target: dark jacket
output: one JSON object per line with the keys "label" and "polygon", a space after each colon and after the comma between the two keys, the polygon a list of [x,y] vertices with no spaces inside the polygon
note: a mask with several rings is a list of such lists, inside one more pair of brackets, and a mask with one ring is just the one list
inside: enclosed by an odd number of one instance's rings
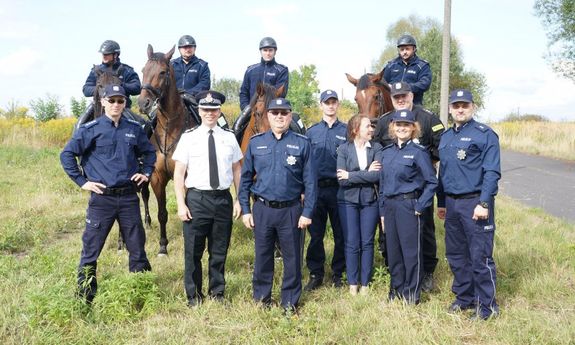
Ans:
{"label": "dark jacket", "polygon": [[386,82],[390,84],[403,81],[409,84],[414,95],[414,104],[422,104],[423,98],[423,93],[430,88],[432,80],[432,72],[429,63],[414,54],[409,60],[407,64],[403,62],[403,59],[399,56],[392,60],[390,60],[384,68],[384,78]]}
{"label": "dark jacket", "polygon": [[240,108],[243,110],[250,103],[251,99],[256,92],[258,82],[266,83],[278,88],[284,85],[284,93],[279,97],[284,97],[287,95],[289,84],[289,71],[287,67],[278,63],[273,59],[267,62],[262,59],[260,63],[249,66],[246,71],[240,89]]}
{"label": "dark jacket", "polygon": [[[126,108],[129,109],[131,105],[131,101],[129,96],[140,94],[141,86],[140,80],[137,74],[131,66],[121,63],[119,57],[111,67],[105,64],[101,64],[99,67],[103,72],[110,69],[116,71],[122,66],[122,73],[118,76],[122,81],[121,87],[122,85],[128,97]],[[93,68],[92,68],[86,80],[82,90],[85,97],[93,97],[97,81],[97,78]]]}
{"label": "dark jacket", "polygon": [[185,63],[181,57],[171,60],[174,70],[174,74],[176,82],[176,87],[180,90],[184,90],[188,93],[194,96],[197,92],[209,90],[211,86],[210,71],[207,62],[194,55],[188,64]]}
{"label": "dark jacket", "polygon": [[382,147],[379,143],[371,142],[371,147],[366,147],[367,161],[367,166],[365,170],[360,170],[356,150],[353,142],[347,142],[338,147],[337,169],[342,169],[349,172],[349,178],[344,180],[339,180],[340,187],[338,191],[338,202],[344,202],[360,204],[367,204],[377,200],[378,189],[377,184],[379,180],[380,171],[367,171],[373,161],[377,161],[381,162]]}

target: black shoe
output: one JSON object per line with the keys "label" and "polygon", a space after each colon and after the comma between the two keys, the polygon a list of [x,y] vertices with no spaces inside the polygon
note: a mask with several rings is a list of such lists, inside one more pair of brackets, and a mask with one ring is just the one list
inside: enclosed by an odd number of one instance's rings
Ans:
{"label": "black shoe", "polygon": [[434,287],[433,278],[433,273],[424,273],[421,284],[421,288],[423,292],[428,292],[432,291]]}
{"label": "black shoe", "polygon": [[482,311],[475,311],[470,317],[470,321],[475,321],[488,320],[492,318],[496,318],[499,314],[498,312],[490,312],[486,314],[481,312]]}
{"label": "black shoe", "polygon": [[188,304],[187,304],[189,308],[195,308],[199,307],[202,303],[202,300],[198,298],[192,298],[188,300]]}
{"label": "black shoe", "polygon": [[334,277],[332,280],[333,285],[334,287],[340,289],[338,288],[343,288],[345,284],[344,283],[341,277]]}
{"label": "black shoe", "polygon": [[473,304],[463,305],[458,302],[454,302],[449,306],[448,311],[448,313],[453,314],[459,313],[466,310],[474,309],[475,307],[475,305]]}
{"label": "black shoe", "polygon": [[304,291],[306,292],[310,292],[317,289],[318,288],[323,284],[323,277],[312,275],[310,275],[310,277],[309,281],[305,287],[304,286]]}
{"label": "black shoe", "polygon": [[225,301],[224,296],[223,294],[218,294],[210,296],[210,299],[216,302],[223,303]]}

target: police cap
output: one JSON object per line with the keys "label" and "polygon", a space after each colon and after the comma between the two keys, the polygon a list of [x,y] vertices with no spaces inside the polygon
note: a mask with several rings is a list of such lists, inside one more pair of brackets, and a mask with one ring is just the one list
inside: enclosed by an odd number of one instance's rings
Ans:
{"label": "police cap", "polygon": [[320,96],[320,102],[324,102],[331,98],[333,98],[339,101],[337,93],[333,90],[328,89],[328,90],[323,91]]}
{"label": "police cap", "polygon": [[196,94],[196,98],[198,101],[198,107],[206,109],[220,109],[221,105],[225,103],[225,95],[219,92],[211,90],[206,91],[202,91]]}
{"label": "police cap", "polygon": [[287,110],[292,111],[291,104],[288,99],[282,98],[277,98],[272,100],[271,100],[268,105],[268,110],[273,110],[277,109],[282,110]]}
{"label": "police cap", "polygon": [[112,97],[113,96],[121,96],[125,98],[126,98],[126,94],[124,89],[122,86],[118,85],[107,85],[104,90],[103,97],[108,98]]}
{"label": "police cap", "polygon": [[414,123],[416,122],[415,118],[415,114],[410,110],[406,109],[402,109],[404,110],[396,110],[392,115],[392,119],[391,117],[392,122],[401,122]]}
{"label": "police cap", "polygon": [[460,102],[473,103],[473,97],[470,91],[465,89],[457,89],[452,91],[449,97],[449,104],[455,103],[456,102]]}
{"label": "police cap", "polygon": [[412,91],[412,90],[409,84],[405,82],[397,82],[389,85],[391,90],[390,93],[392,97],[396,95],[402,95],[407,94]]}

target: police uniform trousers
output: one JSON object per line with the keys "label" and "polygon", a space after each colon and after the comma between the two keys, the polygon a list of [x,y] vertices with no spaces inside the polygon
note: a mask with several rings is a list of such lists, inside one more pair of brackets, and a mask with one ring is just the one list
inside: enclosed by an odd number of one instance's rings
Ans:
{"label": "police uniform trousers", "polygon": [[398,297],[404,299],[409,303],[417,304],[420,300],[421,288],[421,283],[423,276],[423,260],[422,243],[423,223],[422,216],[415,216],[415,205],[416,199],[406,199],[400,196],[395,198],[386,198],[384,205],[384,221],[386,236],[386,245],[388,257],[389,269],[391,278],[389,298],[392,299]]}
{"label": "police uniform trousers", "polygon": [[322,187],[318,188],[318,195],[312,219],[312,223],[309,228],[310,240],[307,250],[306,261],[310,274],[318,278],[323,278],[325,273],[324,270],[325,256],[324,239],[326,230],[328,215],[333,233],[334,243],[334,250],[331,265],[334,280],[340,280],[345,269],[344,243],[343,232],[341,225],[337,203],[337,194],[338,188],[336,179],[336,186]]}
{"label": "police uniform trousers", "polygon": [[377,200],[365,204],[342,202],[338,203],[340,218],[343,229],[345,248],[345,257],[347,277],[349,285],[358,285],[367,286],[370,281],[372,273],[374,253],[374,245],[375,229],[379,219],[379,210]]}
{"label": "police uniform trousers", "polygon": [[82,238],[83,245],[78,272],[78,284],[81,293],[85,295],[87,300],[91,301],[95,296],[97,289],[96,271],[97,267],[97,260],[104,246],[107,237],[116,219],[119,224],[120,233],[129,253],[129,272],[150,271],[151,267],[146,255],[145,248],[146,237],[140,213],[139,199],[134,188],[133,190],[124,194],[110,195],[103,195],[92,192],[89,200],[86,218],[86,226]]}
{"label": "police uniform trousers", "polygon": [[208,272],[209,278],[208,295],[213,296],[223,296],[225,285],[224,272],[226,259],[232,231],[233,203],[229,190],[221,190],[205,191],[189,188],[186,194],[186,203],[192,215],[192,220],[183,223],[184,251],[184,283],[188,301],[194,298],[200,299],[204,296],[202,292],[202,258],[207,241],[209,258],[208,263]]}
{"label": "police uniform trousers", "polygon": [[253,278],[253,300],[267,304],[271,303],[271,298],[274,270],[274,245],[277,239],[282,249],[283,275],[281,290],[281,306],[285,308],[293,308],[297,307],[302,290],[301,273],[301,264],[302,260],[300,251],[302,245],[301,241],[302,237],[301,231],[306,231],[298,228],[298,222],[302,212],[301,202],[295,202],[288,206],[281,208],[274,208],[265,204],[257,198],[253,206],[255,249],[255,258]]}
{"label": "police uniform trousers", "polygon": [[471,198],[457,198],[446,196],[445,240],[446,244],[446,256],[454,276],[452,290],[456,297],[456,303],[462,306],[476,305],[481,316],[487,317],[494,312],[498,312],[498,307],[495,299],[496,285],[496,267],[492,256],[495,226],[494,219],[494,205],[493,198],[490,202],[489,219],[476,221],[472,219],[473,212],[479,201],[479,196]]}

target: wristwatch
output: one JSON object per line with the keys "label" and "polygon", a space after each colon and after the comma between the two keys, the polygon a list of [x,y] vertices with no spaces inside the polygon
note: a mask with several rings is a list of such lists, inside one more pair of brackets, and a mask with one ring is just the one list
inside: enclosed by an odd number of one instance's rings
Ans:
{"label": "wristwatch", "polygon": [[490,208],[489,207],[489,204],[487,202],[483,201],[480,201],[478,205],[486,209]]}

